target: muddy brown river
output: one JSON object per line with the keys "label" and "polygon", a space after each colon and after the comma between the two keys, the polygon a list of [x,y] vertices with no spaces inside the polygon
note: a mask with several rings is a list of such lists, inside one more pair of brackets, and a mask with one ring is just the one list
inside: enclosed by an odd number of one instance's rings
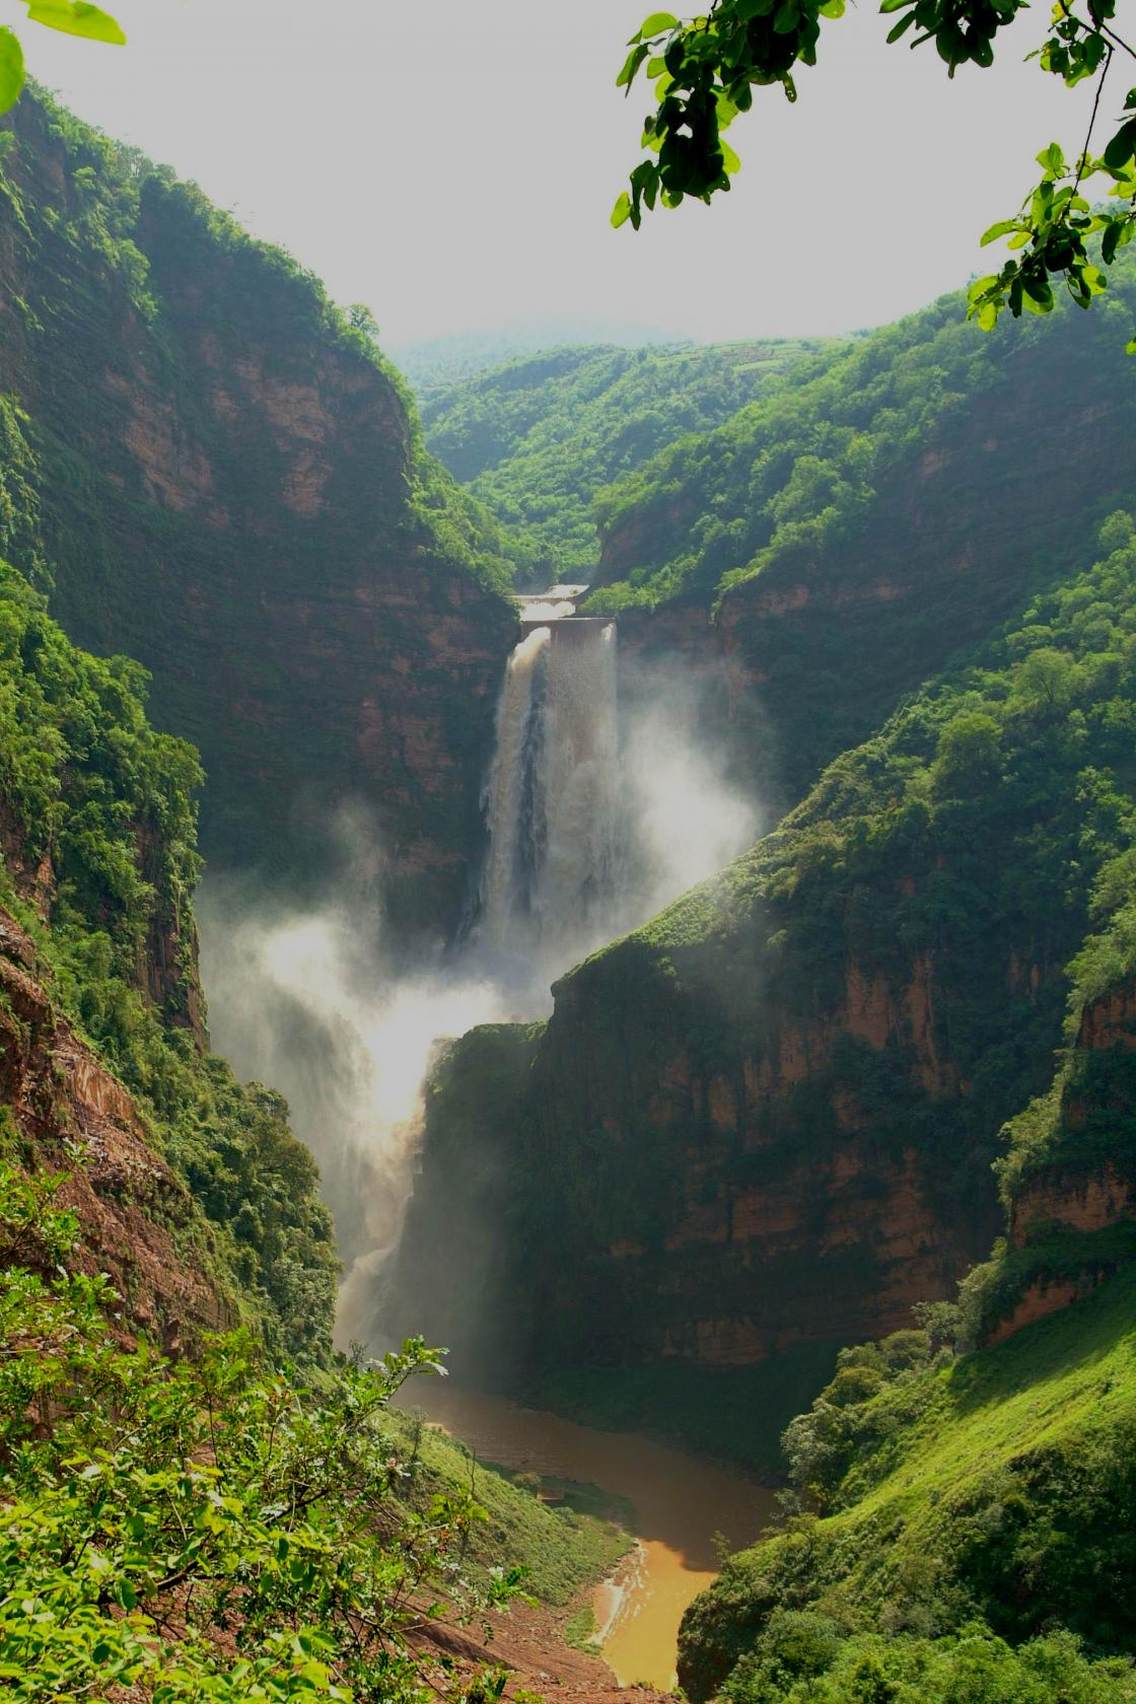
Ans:
{"label": "muddy brown river", "polygon": [[635,1508],[631,1528],[637,1544],[616,1575],[596,1588],[593,1605],[602,1654],[623,1685],[643,1681],[664,1691],[674,1684],[678,1625],[688,1604],[713,1578],[717,1570],[714,1534],[723,1533],[733,1549],[754,1541],[773,1508],[772,1493],[746,1478],[636,1434],[603,1432],[499,1398],[456,1389],[447,1382],[423,1380],[414,1390],[416,1408],[466,1442],[480,1458],[519,1471],[589,1483],[628,1500]]}

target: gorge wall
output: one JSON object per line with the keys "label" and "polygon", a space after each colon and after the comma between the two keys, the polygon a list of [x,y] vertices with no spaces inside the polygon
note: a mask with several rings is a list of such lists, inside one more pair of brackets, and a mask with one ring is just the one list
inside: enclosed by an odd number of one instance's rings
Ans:
{"label": "gorge wall", "polygon": [[[1027,607],[974,661],[918,693],[871,742],[834,762],[798,809],[731,869],[559,981],[548,1026],[523,1032],[473,1031],[438,1069],[428,1113],[424,1168],[395,1290],[430,1298],[414,1249],[441,1215],[501,1241],[484,1275],[483,1311],[515,1351],[514,1381],[555,1376],[565,1367],[738,1369],[827,1342],[877,1337],[908,1323],[913,1302],[945,1298],[998,1232],[1001,1216],[992,1169],[1002,1125],[1049,1087],[1068,989],[1067,966],[1086,938],[1095,884],[1128,847],[1130,774],[1125,733],[1133,689],[1127,638],[1136,553],[1125,517],[1106,528],[1107,556]],[[425,1326],[460,1348],[472,1309],[446,1313],[441,1299]]]}
{"label": "gorge wall", "polygon": [[719,685],[706,706],[740,778],[777,810],[799,801],[828,761],[872,735],[903,698],[1010,617],[1028,595],[1052,583],[1107,514],[1132,500],[1136,389],[1124,364],[1122,326],[1136,302],[1136,267],[1117,273],[1117,300],[1099,320],[1070,311],[987,339],[966,323],[955,297],[835,352],[791,365],[778,388],[711,434],[684,440],[597,500],[602,534],[592,607],[619,610],[624,656],[656,666],[680,657],[686,667],[711,668]]}
{"label": "gorge wall", "polygon": [[421,449],[398,380],[291,259],[251,240],[198,193],[32,96],[6,118],[0,262],[0,388],[10,401],[3,471],[24,515],[4,548],[25,569],[48,557],[54,569],[53,607],[77,641],[99,652],[124,651],[151,669],[153,716],[200,747],[209,780],[202,812],[203,846],[211,862],[297,883],[327,860],[326,818],[346,799],[369,811],[389,859],[391,909],[408,924],[444,929],[457,915],[480,849],[479,791],[488,755],[498,677],[516,633],[499,533]]}

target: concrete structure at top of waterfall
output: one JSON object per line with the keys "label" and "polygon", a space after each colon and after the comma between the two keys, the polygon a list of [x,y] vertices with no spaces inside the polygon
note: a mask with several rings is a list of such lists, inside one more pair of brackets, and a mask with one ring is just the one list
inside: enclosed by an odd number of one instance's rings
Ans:
{"label": "concrete structure at top of waterfall", "polygon": [[520,606],[520,620],[523,627],[530,627],[575,617],[577,605],[590,588],[586,585],[556,585],[541,593],[519,595],[516,600]]}

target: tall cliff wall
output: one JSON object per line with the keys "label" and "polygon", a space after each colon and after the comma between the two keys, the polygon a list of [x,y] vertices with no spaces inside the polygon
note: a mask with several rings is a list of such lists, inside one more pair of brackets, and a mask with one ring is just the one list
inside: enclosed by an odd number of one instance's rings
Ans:
{"label": "tall cliff wall", "polygon": [[[54,565],[53,607],[74,638],[95,651],[125,650],[153,671],[152,711],[159,724],[197,743],[209,777],[202,818],[203,847],[211,862],[295,880],[327,859],[326,815],[348,799],[373,816],[390,863],[392,909],[408,922],[437,927],[453,921],[480,843],[478,793],[487,757],[497,682],[515,630],[499,536],[422,451],[398,381],[292,261],[248,238],[199,194],[30,96],[5,121],[12,138],[2,163],[5,217],[0,235],[0,388],[23,413],[24,481],[38,502],[39,542]],[[31,568],[34,528],[8,554]]]}
{"label": "tall cliff wall", "polygon": [[[1050,1086],[1068,989],[1066,968],[1086,938],[1095,886],[1131,852],[1131,772],[1125,731],[1136,692],[1128,646],[1136,554],[1130,522],[1120,517],[1105,529],[1109,555],[1026,609],[974,662],[918,694],[873,740],[833,763],[802,805],[732,869],[562,979],[548,1028],[508,1054],[494,1031],[496,1062],[459,1061],[429,1109],[423,1192],[437,1215],[451,1175],[462,1179],[450,1208],[495,1217],[514,1250],[490,1313],[514,1326],[529,1375],[550,1376],[564,1366],[742,1368],[813,1344],[883,1335],[907,1322],[912,1302],[945,1298],[998,1231],[1001,1216],[992,1169],[1002,1124]],[[497,1154],[490,1188],[451,1162],[433,1168],[457,1129],[450,1117],[477,1080],[477,1121]]]}

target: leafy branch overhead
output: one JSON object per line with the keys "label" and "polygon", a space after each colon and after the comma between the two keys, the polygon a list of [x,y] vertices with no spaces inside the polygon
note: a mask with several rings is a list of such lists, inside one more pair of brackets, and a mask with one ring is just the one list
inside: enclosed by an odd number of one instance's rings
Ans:
{"label": "leafy branch overhead", "polygon": [[[58,31],[91,40],[117,45],[125,44],[125,34],[113,17],[87,0],[26,0],[29,20]],[[19,38],[8,26],[0,28],[0,113],[6,112],[15,104],[24,86],[26,75],[24,55]]]}
{"label": "leafy branch overhead", "polygon": [[[795,67],[815,65],[822,23],[842,17],[845,0],[716,0],[705,14],[685,21],[668,12],[653,12],[633,38],[616,83],[629,93],[640,74],[653,81],[655,108],[646,118],[642,141],[649,155],[636,165],[612,212],[612,224],[640,226],[645,208],[676,207],[688,196],[707,202],[728,189],[740,163],[724,134],[738,114],[750,109],[755,87],[779,83],[790,102],[797,99]],[[1095,135],[1109,123],[1103,98],[1115,58],[1136,60],[1136,51],[1114,28],[1116,0],[1056,0],[1045,41],[1028,56],[1072,89],[1086,82],[1093,90],[1084,142],[1069,161],[1055,142],[1037,156],[1044,174],[1016,217],[997,222],[983,237],[984,244],[1007,236],[1012,253],[999,272],[979,279],[970,288],[970,313],[988,330],[1002,311],[1046,313],[1055,305],[1051,280],[1062,276],[1074,300],[1086,309],[1107,284],[1107,269],[1136,230],[1136,88],[1129,89],[1100,154],[1093,152]],[[933,41],[952,78],[960,65],[992,66],[999,32],[1014,22],[1028,0],[882,0],[881,13],[897,16],[886,39],[893,44],[906,37],[912,49]],[[1093,206],[1085,188],[1094,177],[1106,199]]]}

